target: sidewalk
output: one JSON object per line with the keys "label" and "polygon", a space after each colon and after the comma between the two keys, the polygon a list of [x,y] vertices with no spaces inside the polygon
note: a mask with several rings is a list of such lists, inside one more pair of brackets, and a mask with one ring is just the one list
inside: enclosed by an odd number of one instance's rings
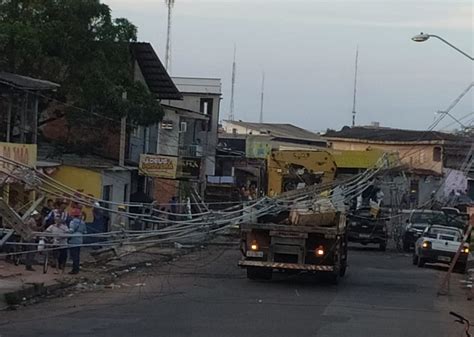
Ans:
{"label": "sidewalk", "polygon": [[46,274],[43,274],[41,266],[38,265],[34,266],[35,271],[26,271],[24,265],[15,266],[14,264],[8,263],[2,260],[0,263],[0,310],[4,309],[8,306],[18,304],[28,299],[50,293],[53,291],[75,284],[83,275],[69,275],[66,273],[62,275],[54,274],[54,268],[50,268]]}
{"label": "sidewalk", "polygon": [[[132,253],[119,259],[100,264],[91,256],[92,250],[81,250],[81,272],[75,276],[66,273],[72,269],[68,262],[65,274],[54,274],[55,268],[50,267],[47,273],[43,275],[42,265],[34,265],[35,271],[26,271],[24,265],[15,266],[14,264],[0,260],[0,310],[27,303],[34,298],[50,295],[62,289],[70,288],[74,286],[79,290],[98,289],[112,285],[120,276],[146,268],[152,267],[175,259],[192,251],[206,247],[198,245],[179,245],[171,248],[151,247],[144,250]],[[226,244],[228,238],[214,240],[207,244]]]}

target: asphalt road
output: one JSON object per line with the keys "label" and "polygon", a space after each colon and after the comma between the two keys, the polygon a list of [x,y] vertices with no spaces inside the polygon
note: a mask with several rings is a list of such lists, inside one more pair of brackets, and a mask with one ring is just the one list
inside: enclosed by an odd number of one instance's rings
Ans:
{"label": "asphalt road", "polygon": [[436,298],[436,291],[442,271],[431,268],[420,269],[412,265],[409,256],[393,252],[382,253],[374,250],[360,249],[351,250],[347,275],[338,286],[330,285],[313,276],[299,276],[275,275],[274,280],[261,282],[246,280],[245,271],[236,267],[239,254],[236,248],[222,247],[213,247],[187,256],[165,266],[149,268],[144,275],[135,275],[120,281],[126,283],[119,289],[109,289],[98,292],[75,293],[68,297],[52,300],[10,312],[0,312],[0,337],[27,336],[114,336],[159,336],[182,337],[243,336],[302,337],[306,336],[331,337],[347,336],[356,337],[402,336],[445,337],[462,335],[447,313],[454,304],[449,297]]}

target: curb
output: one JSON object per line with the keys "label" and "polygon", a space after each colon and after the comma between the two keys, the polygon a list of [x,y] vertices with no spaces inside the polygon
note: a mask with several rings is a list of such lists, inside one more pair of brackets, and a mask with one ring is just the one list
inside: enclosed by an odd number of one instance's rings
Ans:
{"label": "curb", "polygon": [[47,295],[59,290],[67,288],[73,286],[80,282],[59,282],[48,285],[43,284],[45,283],[29,283],[21,289],[10,292],[3,294],[5,302],[9,307],[12,306],[17,305],[26,300],[30,300],[36,297]]}

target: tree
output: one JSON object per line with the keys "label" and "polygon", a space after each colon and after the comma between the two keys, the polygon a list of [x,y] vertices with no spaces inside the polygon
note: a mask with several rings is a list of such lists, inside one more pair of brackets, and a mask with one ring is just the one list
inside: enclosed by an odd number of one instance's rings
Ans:
{"label": "tree", "polygon": [[[112,19],[110,7],[97,0],[0,0],[0,69],[6,71],[49,80],[62,85],[56,96],[58,100],[68,103],[64,111],[69,122],[73,122],[80,117],[95,125],[110,119],[118,121],[125,115],[132,124],[149,125],[160,121],[164,112],[159,103],[144,85],[133,80],[133,65],[129,47],[130,42],[136,41],[137,28],[125,18]],[[123,92],[127,92],[127,101],[122,100]],[[89,115],[86,120],[83,115]]]}

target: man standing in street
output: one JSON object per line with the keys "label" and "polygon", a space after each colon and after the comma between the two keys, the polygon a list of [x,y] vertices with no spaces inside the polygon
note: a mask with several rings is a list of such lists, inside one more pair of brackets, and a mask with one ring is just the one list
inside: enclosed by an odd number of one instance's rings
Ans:
{"label": "man standing in street", "polygon": [[72,270],[69,274],[78,274],[80,269],[80,248],[83,243],[83,235],[87,233],[86,225],[82,218],[82,214],[81,210],[76,208],[72,210],[70,215],[72,219],[69,225],[69,229],[71,234],[69,241],[70,249],[70,255],[73,263]]}
{"label": "man standing in street", "polygon": [[170,210],[172,214],[172,215],[169,216],[170,220],[174,221],[177,220],[181,220],[178,216],[174,215],[177,214],[177,200],[176,196],[173,196],[170,200],[169,202],[170,206]]}

